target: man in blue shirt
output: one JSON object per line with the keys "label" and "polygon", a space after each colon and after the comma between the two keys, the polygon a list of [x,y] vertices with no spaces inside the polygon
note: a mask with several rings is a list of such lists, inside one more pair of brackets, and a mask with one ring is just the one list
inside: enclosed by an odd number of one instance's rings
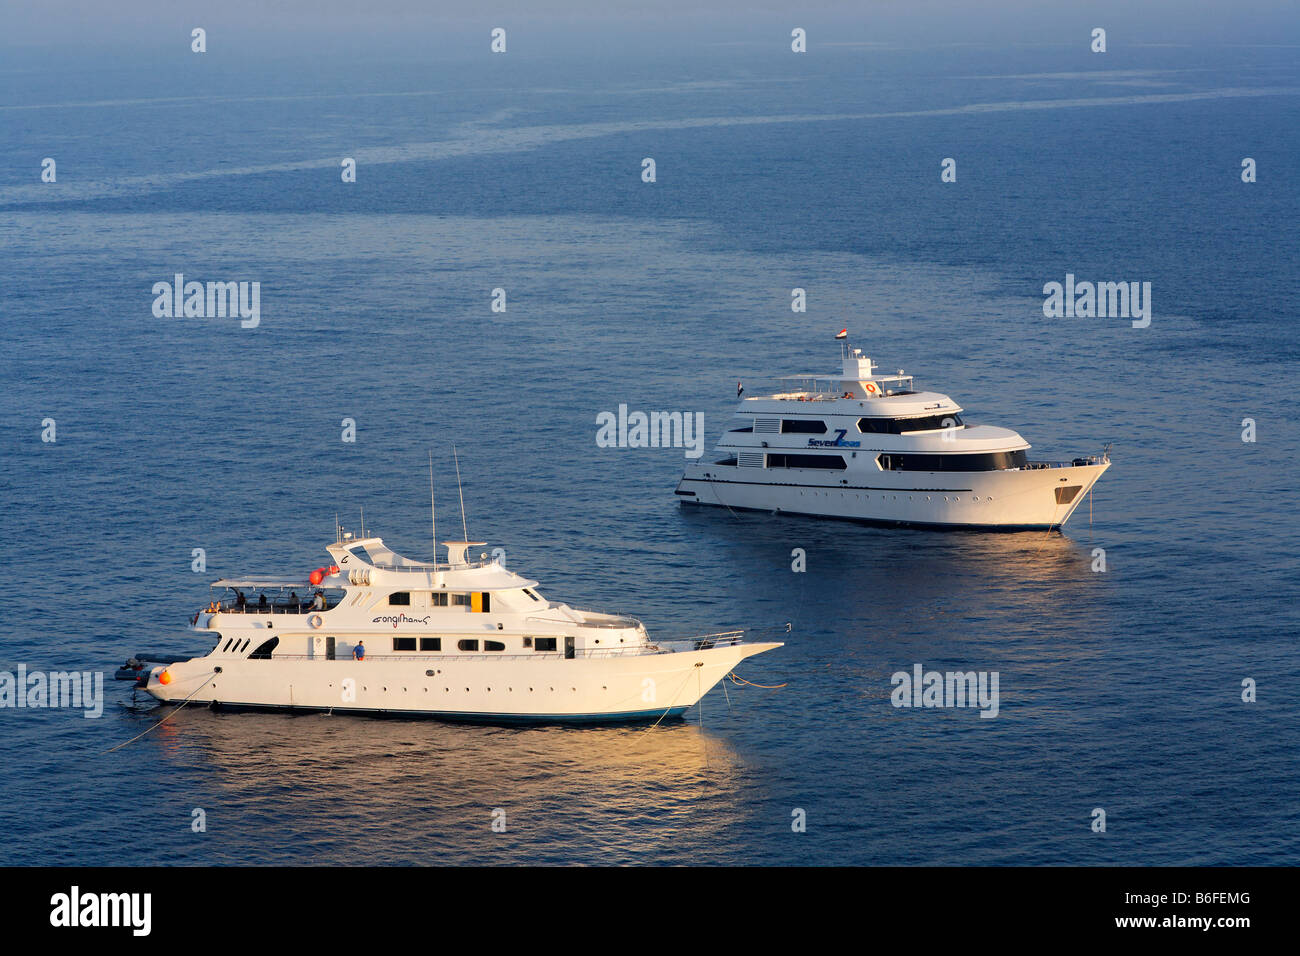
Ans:
{"label": "man in blue shirt", "polygon": [[353,650],[353,660],[360,661],[364,660],[365,653],[364,642],[360,640]]}

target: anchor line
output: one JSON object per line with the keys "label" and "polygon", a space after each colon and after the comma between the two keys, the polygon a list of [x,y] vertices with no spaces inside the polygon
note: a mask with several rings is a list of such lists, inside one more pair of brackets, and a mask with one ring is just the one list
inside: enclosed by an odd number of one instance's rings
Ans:
{"label": "anchor line", "polygon": [[667,715],[674,705],[677,697],[688,681],[691,674],[688,672],[682,683],[672,697],[668,706],[651,727],[647,728],[645,732],[655,729],[659,724]]}
{"label": "anchor line", "polygon": [[172,712],[144,731],[124,742],[106,751],[101,755],[106,755],[122,748],[156,729],[174,716],[201,690],[211,683],[217,672],[213,671],[209,678],[179,704]]}
{"label": "anchor line", "polygon": [[738,685],[745,685],[762,689],[780,689],[788,686],[788,682],[776,685],[764,685],[753,683],[741,678],[732,671],[726,676]]}

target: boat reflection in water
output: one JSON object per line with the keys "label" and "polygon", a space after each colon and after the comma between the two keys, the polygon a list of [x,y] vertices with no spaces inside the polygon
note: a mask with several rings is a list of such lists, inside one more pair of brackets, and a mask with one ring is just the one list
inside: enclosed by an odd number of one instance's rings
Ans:
{"label": "boat reflection in water", "polygon": [[186,806],[203,806],[206,830],[193,861],[217,864],[300,864],[687,863],[719,850],[723,830],[743,821],[749,811],[740,794],[758,785],[757,775],[746,768],[727,741],[692,723],[666,721],[659,726],[507,727],[341,716],[217,712],[188,706],[133,747],[149,750],[181,781]]}

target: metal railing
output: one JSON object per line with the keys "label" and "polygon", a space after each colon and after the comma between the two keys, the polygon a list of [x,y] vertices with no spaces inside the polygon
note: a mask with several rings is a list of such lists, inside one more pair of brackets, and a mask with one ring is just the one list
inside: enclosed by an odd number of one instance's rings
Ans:
{"label": "metal railing", "polygon": [[1091,466],[1102,464],[1107,459],[1099,454],[1079,457],[1070,461],[1030,461],[1021,466],[1019,470],[1037,470]]}

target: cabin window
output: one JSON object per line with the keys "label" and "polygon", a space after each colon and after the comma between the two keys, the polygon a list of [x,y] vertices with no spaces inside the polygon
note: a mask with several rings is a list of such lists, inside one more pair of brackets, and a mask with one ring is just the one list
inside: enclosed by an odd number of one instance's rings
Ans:
{"label": "cabin window", "polygon": [[448,594],[444,592],[435,592],[430,595],[431,600],[430,602],[432,607],[444,607],[448,606],[449,600]]}
{"label": "cabin window", "polygon": [[461,651],[479,651],[479,641],[476,639],[463,639],[458,642],[458,649]]}
{"label": "cabin window", "polygon": [[557,649],[557,638],[553,637],[535,637],[533,641],[534,650],[541,652],[555,652]]}
{"label": "cabin window", "polygon": [[971,472],[1005,470],[1025,467],[1027,460],[1026,453],[1022,451],[973,454],[880,454],[877,460],[882,470],[944,472]]}
{"label": "cabin window", "polygon": [[781,433],[824,434],[827,430],[825,422],[821,420],[789,419],[783,419],[781,425]]}
{"label": "cabin window", "polygon": [[469,594],[461,593],[453,593],[451,596],[451,606],[469,606],[470,602],[470,598]]}
{"label": "cabin window", "polygon": [[503,642],[491,640],[484,640],[484,651],[490,651],[497,652],[505,650],[505,645]]}
{"label": "cabin window", "polygon": [[279,641],[279,637],[273,637],[261,644],[249,655],[249,659],[269,660],[272,656],[272,653],[278,645]]}
{"label": "cabin window", "polygon": [[389,595],[388,604],[391,606],[411,606],[411,596],[410,592],[396,592]]}
{"label": "cabin window", "polygon": [[768,468],[805,468],[818,469],[845,470],[847,466],[842,455],[771,454],[767,454],[766,459]]}
{"label": "cabin window", "polygon": [[393,645],[394,652],[416,651],[417,647],[417,639],[414,637],[395,637],[392,639]]}
{"label": "cabin window", "polygon": [[955,413],[900,419],[876,418],[859,418],[858,429],[862,434],[901,434],[905,432],[922,431],[964,426],[961,416]]}
{"label": "cabin window", "polygon": [[737,466],[737,457],[733,455],[719,459],[714,462],[715,465],[730,466]]}
{"label": "cabin window", "polygon": [[525,588],[526,589],[521,589],[523,593],[533,600],[538,602],[543,601],[537,594],[530,590]]}
{"label": "cabin window", "polygon": [[421,637],[419,640],[419,649],[423,652],[441,652],[441,639],[434,637]]}

